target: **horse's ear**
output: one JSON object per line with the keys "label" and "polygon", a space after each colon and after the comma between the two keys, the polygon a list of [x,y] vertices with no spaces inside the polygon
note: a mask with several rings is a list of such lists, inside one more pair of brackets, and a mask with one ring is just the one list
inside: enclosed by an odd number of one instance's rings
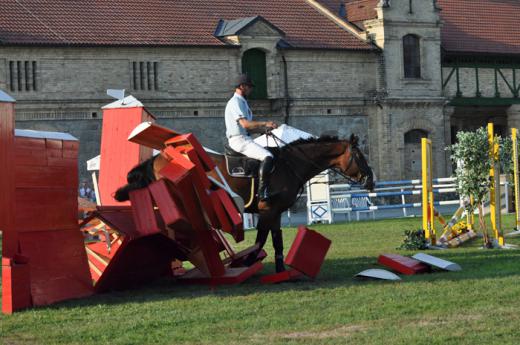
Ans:
{"label": "horse's ear", "polygon": [[349,140],[352,147],[357,147],[359,142],[359,138],[354,134],[351,134],[350,138]]}

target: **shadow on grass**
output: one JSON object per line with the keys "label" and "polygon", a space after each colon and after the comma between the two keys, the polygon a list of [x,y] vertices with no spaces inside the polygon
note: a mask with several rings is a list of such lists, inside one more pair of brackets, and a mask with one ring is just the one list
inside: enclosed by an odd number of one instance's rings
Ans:
{"label": "shadow on grass", "polygon": [[[385,268],[376,264],[377,257],[369,256],[351,258],[326,260],[320,274],[316,280],[305,278],[295,282],[270,285],[264,285],[260,283],[260,273],[242,284],[231,286],[222,286],[212,289],[203,285],[181,285],[172,279],[164,278],[141,287],[128,290],[100,294],[84,299],[67,301],[40,308],[50,310],[75,308],[87,306],[114,305],[132,303],[142,303],[157,302],[175,299],[193,299],[205,297],[227,298],[263,294],[272,294],[285,293],[289,291],[306,291],[320,289],[324,290],[366,285],[386,285],[390,288],[397,283],[372,280],[359,280],[353,277],[357,273],[368,268]],[[434,251],[429,253],[460,264],[463,270],[459,272],[447,272],[435,270],[432,273],[412,276],[401,275],[403,280],[398,284],[414,284],[422,282],[460,281],[467,280],[492,279],[520,276],[518,265],[520,258],[520,251],[516,250],[475,250],[471,252]],[[268,274],[274,272],[273,263],[266,263],[262,274]]]}

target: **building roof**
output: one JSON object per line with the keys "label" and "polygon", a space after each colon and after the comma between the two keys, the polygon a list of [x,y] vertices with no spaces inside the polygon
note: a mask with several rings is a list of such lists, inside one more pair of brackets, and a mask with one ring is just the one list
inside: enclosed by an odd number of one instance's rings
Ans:
{"label": "building roof", "polygon": [[254,17],[240,18],[232,20],[225,20],[221,19],[217,25],[214,36],[219,37],[238,35],[246,29],[251,26],[255,23],[259,21],[263,21],[265,23],[275,31],[279,33],[281,36],[285,36],[284,32],[271,24],[262,17],[260,16],[256,16]]}
{"label": "building roof", "polygon": [[[520,54],[520,0],[438,0],[438,6],[442,9],[440,15],[444,22],[442,30],[442,48],[449,53],[475,53],[498,54]],[[341,2],[346,1],[347,20],[363,28],[363,20],[375,19],[377,15],[375,8],[380,0],[319,0],[325,6],[338,15]]]}
{"label": "building roof", "polygon": [[100,1],[66,0],[2,0],[2,11],[0,11],[0,42],[4,44],[91,45],[204,46],[223,46],[227,45],[213,35],[220,20],[233,20],[241,18],[260,16],[285,33],[284,39],[291,47],[300,48],[369,50],[377,48],[343,29],[304,0],[242,0],[238,1],[220,0],[122,0]]}
{"label": "building roof", "polygon": [[520,0],[439,0],[438,4],[442,9],[441,14],[444,24],[442,31],[442,47],[449,53],[478,53],[501,54],[520,54]]}

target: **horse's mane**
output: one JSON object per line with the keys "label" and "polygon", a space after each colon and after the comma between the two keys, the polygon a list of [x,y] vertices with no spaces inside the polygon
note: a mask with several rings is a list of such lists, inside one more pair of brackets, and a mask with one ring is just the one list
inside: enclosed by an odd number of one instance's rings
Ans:
{"label": "horse's mane", "polygon": [[335,136],[323,135],[319,137],[312,137],[304,139],[299,139],[295,141],[291,142],[284,146],[280,147],[269,147],[270,151],[277,154],[282,154],[288,151],[297,146],[308,144],[317,144],[336,143],[343,140]]}

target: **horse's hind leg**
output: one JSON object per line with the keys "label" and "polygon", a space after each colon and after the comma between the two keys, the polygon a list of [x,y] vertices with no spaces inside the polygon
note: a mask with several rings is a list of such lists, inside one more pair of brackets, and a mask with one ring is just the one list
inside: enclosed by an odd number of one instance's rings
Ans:
{"label": "horse's hind leg", "polygon": [[275,253],[275,261],[276,273],[280,272],[285,271],[284,261],[283,248],[283,237],[281,227],[281,215],[278,215],[277,219],[272,223],[271,230],[271,234],[273,246]]}

